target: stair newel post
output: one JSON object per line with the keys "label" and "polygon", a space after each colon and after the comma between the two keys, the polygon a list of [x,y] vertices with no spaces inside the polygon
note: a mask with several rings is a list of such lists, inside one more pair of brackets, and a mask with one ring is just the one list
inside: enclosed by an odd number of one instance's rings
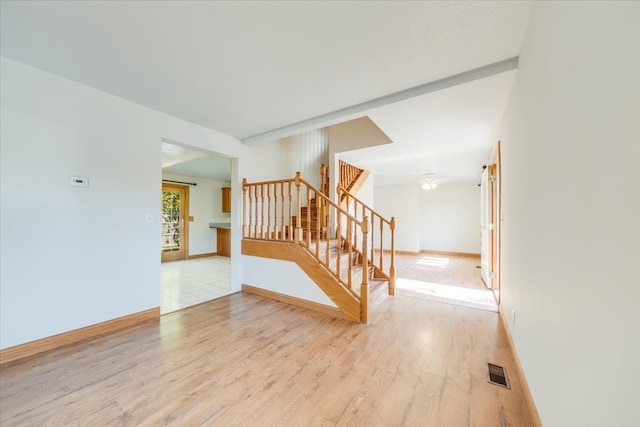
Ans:
{"label": "stair newel post", "polygon": [[395,267],[395,217],[391,217],[390,223],[391,235],[391,252],[389,280],[389,295],[395,295],[396,274]]}
{"label": "stair newel post", "polygon": [[320,190],[326,195],[327,186],[326,186],[328,182],[327,175],[327,168],[328,167],[323,164],[321,164],[320,173],[321,171],[321,183]]}
{"label": "stair newel post", "polygon": [[302,239],[302,229],[301,225],[302,221],[301,214],[301,193],[300,195],[301,178],[299,170],[296,174],[294,182],[296,186],[296,221],[295,236],[295,240],[298,244]]}
{"label": "stair newel post", "polygon": [[243,178],[242,185],[242,189],[243,193],[242,202],[242,236],[243,238],[247,237],[246,213],[247,199],[247,182],[246,178]]}
{"label": "stair newel post", "polygon": [[362,280],[360,294],[360,305],[361,311],[360,313],[361,323],[367,323],[368,319],[369,288],[368,279],[368,262],[367,249],[369,229],[369,221],[367,216],[364,216],[361,225],[362,235],[362,252],[363,256],[362,265]]}

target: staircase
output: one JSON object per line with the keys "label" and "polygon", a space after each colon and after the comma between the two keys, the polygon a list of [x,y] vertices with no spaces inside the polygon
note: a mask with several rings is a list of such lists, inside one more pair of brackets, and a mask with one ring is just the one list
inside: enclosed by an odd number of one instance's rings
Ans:
{"label": "staircase", "polygon": [[338,200],[339,200],[341,207],[345,197],[345,194],[356,195],[361,187],[367,179],[369,172],[341,160],[339,162],[339,178],[338,187],[343,189],[345,193],[339,194]]}
{"label": "staircase", "polygon": [[[385,294],[393,295],[395,287],[395,271],[393,249],[395,221],[384,219],[368,207],[359,209],[363,215],[353,215],[333,201],[323,192],[304,180],[298,172],[294,178],[281,180],[250,183],[243,179],[243,231],[242,254],[295,262],[339,308],[342,317],[366,324],[371,302],[378,303]],[[328,190],[328,178],[323,165],[322,187]],[[386,250],[391,250],[390,264],[386,265],[382,253]],[[377,250],[380,254],[379,258],[374,256]]]}
{"label": "staircase", "polygon": [[[298,221],[298,216],[293,216],[292,219],[294,228],[298,227],[298,222],[299,222],[304,234],[308,228],[311,234],[310,233],[311,239],[327,239],[328,234],[326,215],[321,212],[322,208],[318,206],[318,203],[315,198],[310,200],[310,205],[301,207],[300,210],[300,221]],[[303,238],[307,237],[303,234]]]}

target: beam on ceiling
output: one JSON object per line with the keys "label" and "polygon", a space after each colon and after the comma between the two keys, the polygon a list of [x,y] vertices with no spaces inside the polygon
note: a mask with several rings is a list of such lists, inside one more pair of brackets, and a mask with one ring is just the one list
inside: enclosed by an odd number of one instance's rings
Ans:
{"label": "beam on ceiling", "polygon": [[243,138],[241,141],[246,145],[251,145],[274,140],[353,119],[363,116],[366,111],[379,107],[455,86],[516,69],[518,65],[518,57],[513,57],[508,59],[477,68],[407,89],[357,104],[282,127]]}

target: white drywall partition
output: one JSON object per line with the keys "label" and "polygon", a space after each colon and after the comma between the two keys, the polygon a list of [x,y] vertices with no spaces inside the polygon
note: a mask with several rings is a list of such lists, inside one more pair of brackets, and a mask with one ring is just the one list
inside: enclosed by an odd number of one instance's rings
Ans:
{"label": "white drywall partition", "polygon": [[395,240],[395,248],[400,251],[419,252],[419,208],[419,186],[415,185],[389,185],[387,186],[379,186],[374,188],[374,209],[383,216],[387,218],[395,217],[396,221]]}
{"label": "white drywall partition", "polygon": [[517,76],[509,99],[500,134],[502,162],[502,307],[544,426],[549,427],[580,426],[634,426],[640,419],[638,384],[640,377],[640,284],[637,267],[640,236],[640,203],[638,199],[638,163],[640,156],[640,56],[637,43],[640,38],[640,2],[537,2],[523,43]]}
{"label": "white drywall partition", "polygon": [[419,229],[421,250],[428,250],[480,254],[480,189],[475,182],[446,182],[440,184],[436,189],[428,190],[420,189]]}
{"label": "white drywall partition", "polygon": [[[164,138],[237,158],[245,156],[248,149],[235,139],[3,57],[0,75],[1,108],[0,112],[1,176],[0,347],[5,348],[156,307],[160,305],[160,250],[161,143]],[[239,265],[232,258],[232,289],[240,289]],[[71,176],[88,177],[88,187],[70,186]],[[242,173],[234,159],[235,176]],[[231,248],[240,254],[237,241]],[[240,197],[234,198],[237,212]],[[237,218],[232,216],[232,221],[237,227]]]}

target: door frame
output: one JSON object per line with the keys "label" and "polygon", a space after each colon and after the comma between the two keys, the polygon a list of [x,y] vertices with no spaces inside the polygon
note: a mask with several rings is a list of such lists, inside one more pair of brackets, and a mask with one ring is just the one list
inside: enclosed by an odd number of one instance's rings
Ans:
{"label": "door frame", "polygon": [[501,279],[501,227],[502,223],[501,204],[501,157],[500,142],[498,140],[492,156],[491,164],[489,167],[489,174],[495,176],[495,179],[490,180],[490,196],[489,194],[490,204],[489,208],[490,214],[490,223],[494,224],[490,236],[491,243],[490,264],[490,271],[494,272],[491,282],[491,286],[496,296],[497,303],[500,304],[501,292],[500,293]]}
{"label": "door frame", "polygon": [[176,259],[165,260],[163,256],[162,247],[161,248],[161,262],[166,262],[178,260],[185,260],[189,258],[189,186],[172,183],[168,183],[162,182],[162,189],[161,193],[165,192],[165,188],[169,190],[178,190],[184,193],[184,197],[181,197],[181,218],[182,222],[181,237],[181,243],[183,251],[183,255],[175,258]]}
{"label": "door frame", "polygon": [[492,288],[492,283],[490,277],[492,256],[491,253],[491,229],[489,225],[491,221],[491,199],[489,182],[490,167],[486,164],[481,172],[479,185],[480,187],[480,255],[481,264],[480,266],[481,278],[488,290]]}

